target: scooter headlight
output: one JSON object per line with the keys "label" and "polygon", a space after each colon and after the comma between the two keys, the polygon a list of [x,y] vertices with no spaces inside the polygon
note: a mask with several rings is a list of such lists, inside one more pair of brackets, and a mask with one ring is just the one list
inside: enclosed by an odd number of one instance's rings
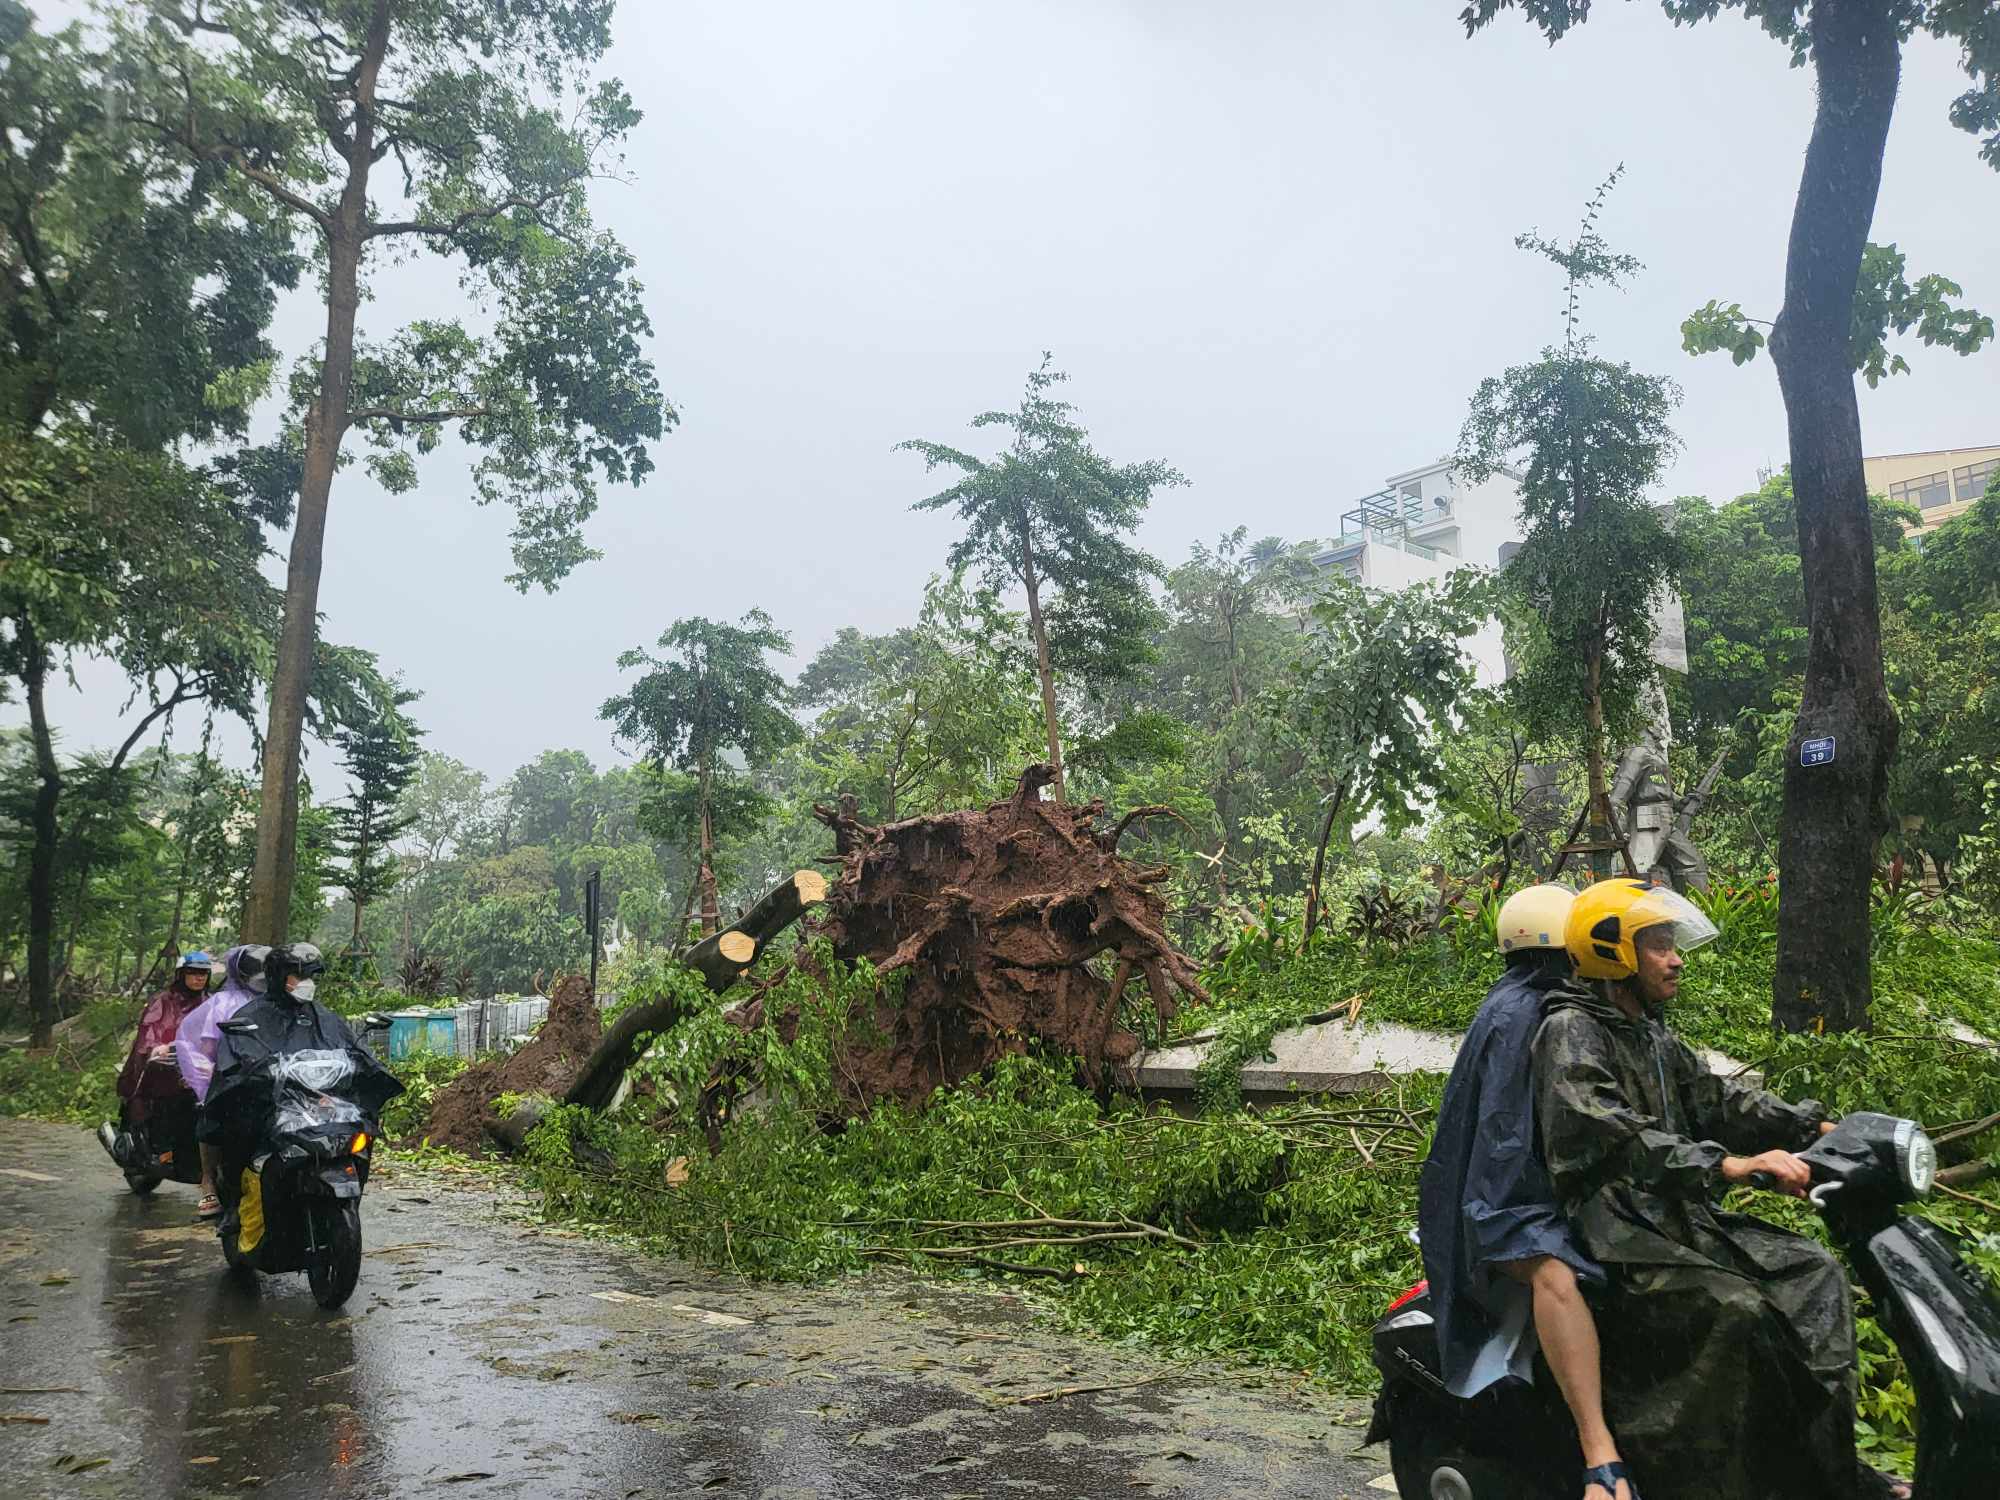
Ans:
{"label": "scooter headlight", "polygon": [[1937,1168],[1936,1149],[1930,1137],[1913,1121],[1904,1120],[1898,1127],[1894,1139],[1898,1167],[1907,1190],[1912,1197],[1927,1196],[1934,1185]]}

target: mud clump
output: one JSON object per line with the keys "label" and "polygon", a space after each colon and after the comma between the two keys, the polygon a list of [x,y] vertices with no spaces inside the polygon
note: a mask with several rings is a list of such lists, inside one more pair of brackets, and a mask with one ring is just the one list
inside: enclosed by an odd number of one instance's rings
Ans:
{"label": "mud clump", "polygon": [[581,1072],[600,1042],[602,1022],[588,979],[580,975],[561,976],[551,994],[549,1012],[532,1039],[510,1057],[473,1063],[438,1093],[433,1102],[426,1137],[432,1144],[474,1155],[485,1154],[494,1144],[493,1130],[500,1124],[493,1102],[502,1095],[544,1095],[560,1098]]}
{"label": "mud clump", "polygon": [[[903,974],[899,999],[879,998],[872,1019],[843,1042],[834,1070],[851,1109],[864,1110],[883,1096],[915,1103],[1039,1042],[1072,1054],[1085,1080],[1106,1087],[1139,1048],[1139,1037],[1120,1023],[1120,1009],[1141,987],[1162,1022],[1174,1013],[1180,993],[1205,999],[1193,966],[1167,938],[1161,886],[1168,870],[1140,866],[1117,853],[1119,837],[1143,808],[1107,829],[1102,802],[1071,806],[1041,798],[1053,770],[1029,766],[1014,796],[1001,804],[875,826],[860,822],[849,809],[815,811],[835,833],[842,868],[816,924],[840,959],[868,958],[882,977]],[[764,1014],[761,996],[731,1015],[738,1025],[756,1026]],[[788,1037],[796,1016],[778,1015],[779,1035]]]}

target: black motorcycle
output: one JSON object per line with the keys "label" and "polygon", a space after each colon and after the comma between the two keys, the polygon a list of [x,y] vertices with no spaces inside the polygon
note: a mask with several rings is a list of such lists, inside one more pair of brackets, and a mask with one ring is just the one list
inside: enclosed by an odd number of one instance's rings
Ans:
{"label": "black motorcycle", "polygon": [[[360,1202],[368,1176],[382,1093],[370,1076],[373,1061],[356,1047],[319,1047],[266,1054],[249,1063],[235,1083],[244,1096],[268,1101],[260,1129],[224,1147],[225,1165],[216,1185],[224,1210],[219,1233],[224,1257],[233,1270],[271,1274],[305,1271],[315,1300],[329,1310],[344,1304],[356,1285],[362,1257]],[[225,1035],[254,1036],[255,1022],[238,1019],[221,1023]]]}
{"label": "black motorcycle", "polygon": [[[1937,1168],[1933,1144],[1914,1121],[1857,1112],[1800,1154],[1814,1175],[1810,1198],[1873,1300],[1877,1318],[1899,1347],[1916,1394],[1918,1440],[1915,1491],[1924,1500],[1992,1500],[2000,1491],[2000,1303],[1979,1270],[1966,1262],[1956,1238],[1931,1223],[1899,1212],[1901,1205],[1929,1193]],[[1405,1500],[1534,1500],[1575,1492],[1579,1452],[1573,1426],[1551,1378],[1529,1386],[1505,1381],[1468,1400],[1451,1396],[1442,1380],[1427,1282],[1421,1282],[1392,1303],[1373,1331],[1373,1358],[1384,1379],[1364,1445],[1388,1439],[1397,1492]],[[1752,1184],[1771,1185],[1758,1173]]]}

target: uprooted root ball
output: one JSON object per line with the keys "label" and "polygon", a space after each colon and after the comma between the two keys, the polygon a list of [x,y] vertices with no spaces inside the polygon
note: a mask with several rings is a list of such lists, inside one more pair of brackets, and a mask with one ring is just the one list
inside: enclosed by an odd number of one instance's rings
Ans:
{"label": "uprooted root ball", "polygon": [[[1116,852],[1125,823],[1105,829],[1103,804],[1065,805],[1040,798],[1053,772],[1041,765],[1028,767],[1013,798],[990,806],[872,826],[843,811],[815,808],[835,834],[842,868],[817,924],[840,959],[868,958],[882,976],[904,975],[899,997],[878,999],[871,1025],[854,1027],[835,1062],[835,1076],[850,1105],[861,1110],[885,1095],[916,1103],[1038,1040],[1073,1054],[1086,1078],[1101,1085],[1136,1054],[1140,1038],[1118,1024],[1120,1004],[1133,977],[1141,978],[1163,1023],[1177,1009],[1177,992],[1205,998],[1192,966],[1166,935],[1160,886],[1168,872],[1134,865]],[[760,998],[738,1012],[741,1025],[762,1022]]]}

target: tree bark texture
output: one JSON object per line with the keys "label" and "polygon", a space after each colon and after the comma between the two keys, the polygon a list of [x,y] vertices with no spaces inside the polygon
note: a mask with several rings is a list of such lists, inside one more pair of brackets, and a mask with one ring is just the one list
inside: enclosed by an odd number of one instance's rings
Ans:
{"label": "tree bark texture", "polygon": [[[848,1108],[860,1112],[885,1096],[916,1103],[1042,1041],[1072,1055],[1085,1079],[1104,1086],[1137,1052],[1141,1039],[1118,1025],[1123,982],[1108,980],[1090,965],[1103,954],[1116,959],[1120,975],[1141,974],[1161,1022],[1175,1013],[1179,992],[1205,999],[1193,966],[1170,942],[1159,887],[1169,872],[1137,866],[1117,854],[1118,827],[1102,829],[1103,805],[1067,806],[1040,798],[1055,769],[1043,763],[1027,768],[1013,797],[990,806],[872,826],[829,808],[814,811],[836,834],[842,866],[817,925],[841,960],[869,959],[884,980],[899,975],[836,1048],[835,1069]],[[762,1024],[765,1001],[758,996],[731,1014],[745,1028]],[[797,1016],[777,1016],[781,1037]]]}
{"label": "tree bark texture", "polygon": [[377,0],[366,37],[347,161],[350,168],[337,205],[325,230],[328,248],[328,316],[320,392],[307,416],[303,468],[288,565],[287,585],[264,744],[256,858],[246,922],[246,941],[285,942],[296,866],[298,790],[306,700],[316,651],[318,596],[329,495],[350,408],[360,261],[366,241],[369,178],[375,142],[374,98],[376,81],[387,46],[390,18],[388,0]]}
{"label": "tree bark texture", "polygon": [[1320,893],[1326,853],[1334,825],[1345,803],[1346,789],[1342,786],[1329,804],[1316,846],[1310,877],[1308,882],[1302,941],[1309,942],[1315,933],[1322,911]]}
{"label": "tree bark texture", "polygon": [[31,738],[39,779],[31,811],[32,839],[28,885],[28,973],[31,1015],[30,1047],[50,1046],[56,1014],[52,958],[56,861],[58,850],[58,809],[63,783],[46,712],[45,689],[49,660],[32,625],[24,619],[16,622],[25,663],[24,682],[30,715]]}
{"label": "tree bark texture", "polygon": [[[1867,1030],[1872,992],[1869,968],[1870,900],[1875,848],[1887,824],[1886,780],[1899,729],[1883,680],[1873,539],[1863,466],[1862,436],[1849,345],[1854,291],[1879,189],[1884,151],[1899,84],[1899,41],[1883,0],[1817,0],[1810,13],[1819,104],[1791,227],[1784,305],[1769,341],[1786,409],[1809,638],[1802,702],[1786,759],[1779,844],[1780,900],[1773,996],[1773,1024],[1781,1030]],[[1824,765],[1801,765],[1803,741],[1828,737],[1834,739],[1834,758]]]}

